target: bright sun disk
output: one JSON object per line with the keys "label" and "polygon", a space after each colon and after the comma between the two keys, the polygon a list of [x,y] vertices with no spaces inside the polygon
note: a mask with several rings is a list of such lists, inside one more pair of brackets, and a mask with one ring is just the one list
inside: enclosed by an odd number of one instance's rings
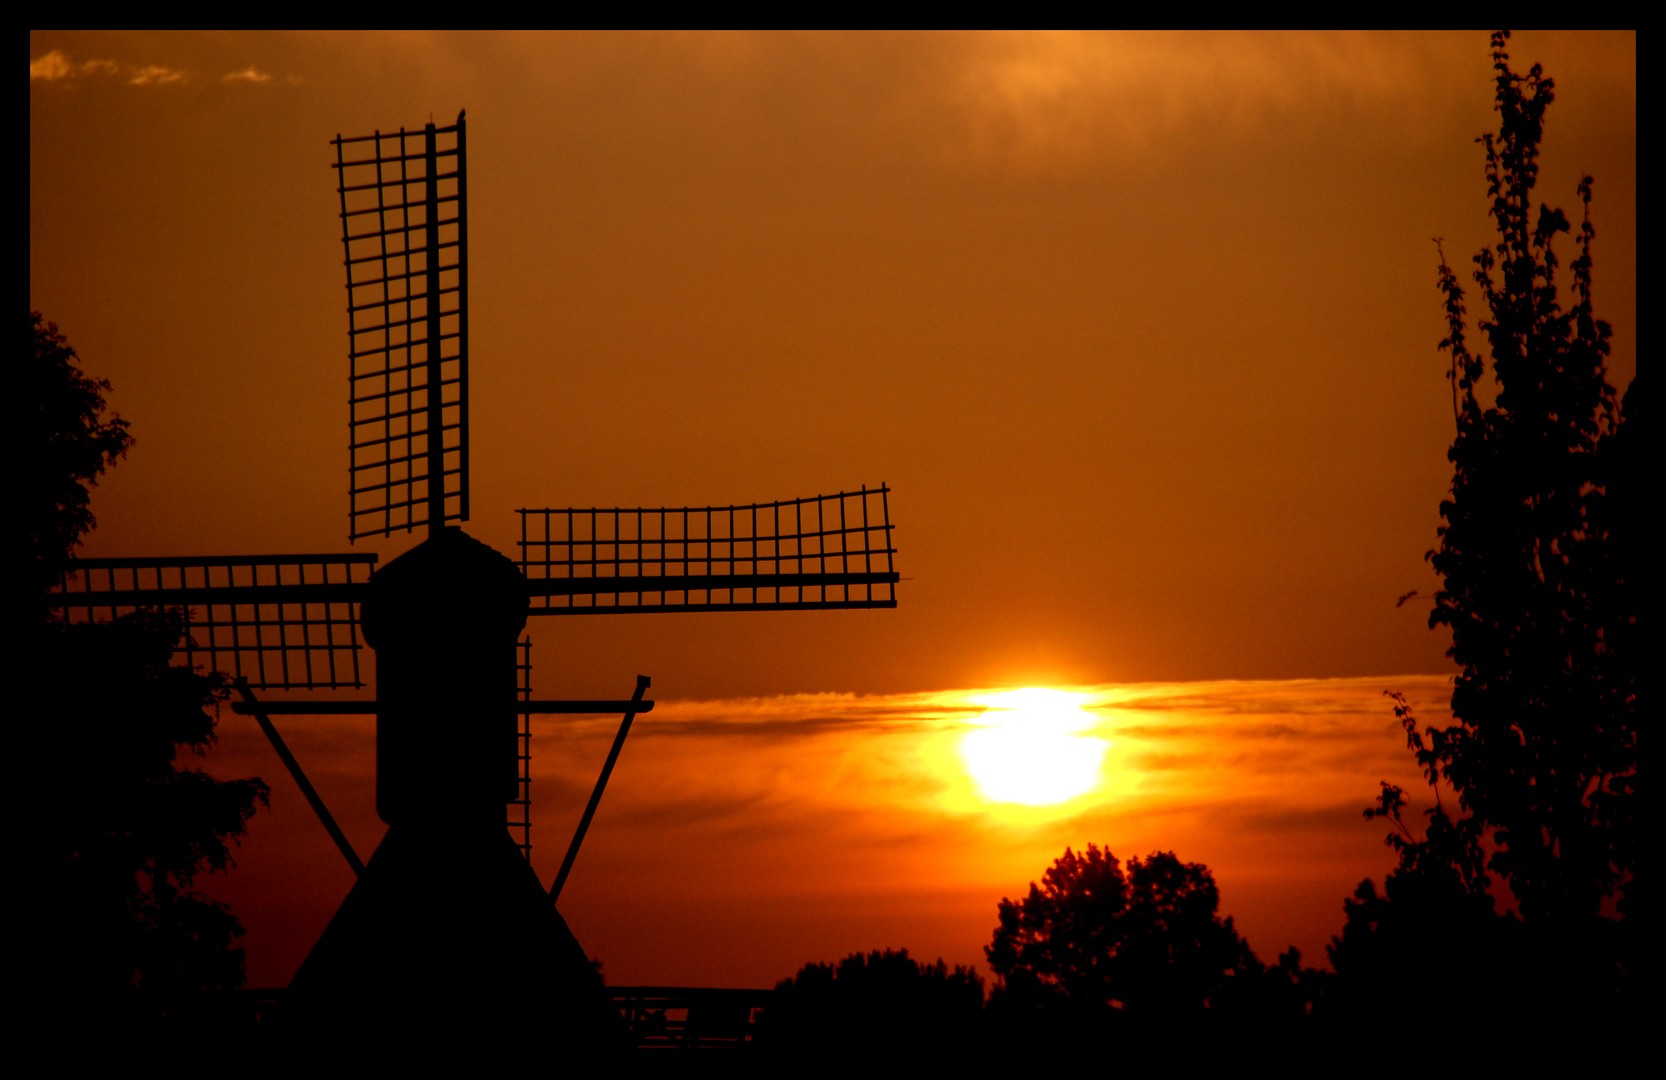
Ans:
{"label": "bright sun disk", "polygon": [[985,800],[1041,807],[1061,803],[1091,790],[1098,784],[1101,765],[1110,744],[1107,740],[1082,734],[1093,722],[1081,705],[1088,696],[1043,688],[1025,688],[979,699],[988,709],[975,722],[979,727],[963,736],[959,748],[966,767]]}

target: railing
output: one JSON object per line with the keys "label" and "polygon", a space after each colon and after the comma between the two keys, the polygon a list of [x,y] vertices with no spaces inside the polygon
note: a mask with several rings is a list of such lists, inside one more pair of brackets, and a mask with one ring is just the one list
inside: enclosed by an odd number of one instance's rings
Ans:
{"label": "railing", "polygon": [[[773,1002],[774,991],[759,989],[623,986],[606,989],[626,1025],[631,1050],[654,1053],[681,1050],[736,1050],[753,1044],[760,1013]],[[287,989],[259,988],[203,997],[203,1006],[213,1008],[222,1021],[236,1027],[272,1024],[282,1018]]]}
{"label": "railing", "polygon": [[736,1049],[752,1043],[761,1011],[773,1000],[773,990],[629,986],[609,988],[609,992],[626,1023],[632,1048],[647,1051]]}

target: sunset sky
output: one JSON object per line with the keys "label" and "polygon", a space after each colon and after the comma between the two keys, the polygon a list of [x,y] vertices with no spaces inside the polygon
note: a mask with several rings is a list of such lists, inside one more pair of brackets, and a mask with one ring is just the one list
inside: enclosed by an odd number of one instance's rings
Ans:
{"label": "sunset sky", "polygon": [[[1410,590],[1426,591],[1452,429],[1434,236],[1467,283],[1469,258],[1489,237],[1479,135],[1495,127],[1487,34],[271,34],[38,32],[30,33],[30,300],[73,344],[137,439],[96,492],[89,556],[348,551],[345,296],[332,138],[468,116],[473,534],[512,555],[517,507],[755,502],[888,483],[902,578],[896,611],[654,616],[534,621],[539,697],[627,697],[636,673],[651,674],[660,708],[639,723],[561,907],[612,981],[764,985],[805,961],[889,945],[963,964],[981,960],[1000,896],[1016,894],[1068,845],[1107,844],[1123,857],[1165,847],[1215,868],[1224,904],[1265,960],[1293,942],[1317,962],[1354,882],[1389,865],[1379,826],[1359,818],[1381,779],[1415,779],[1381,690],[1398,687],[1437,719],[1450,664]],[[1580,172],[1595,176],[1596,308],[1615,327],[1611,380],[1623,389],[1636,369],[1636,36],[1629,33],[1520,33],[1511,40],[1517,68],[1540,61],[1555,80],[1538,196],[1575,213]],[[347,873],[253,728],[228,712],[211,769],[265,775],[275,792],[224,889],[249,925],[251,981],[282,984],[348,886]],[[978,795],[958,749],[997,691],[1029,686],[1080,691],[1085,738],[1108,743],[1095,788],[1053,808],[1019,808]],[[547,721],[540,730],[537,867],[549,880],[615,721]],[[370,721],[293,721],[296,748],[366,854],[380,831],[368,801]],[[411,539],[359,544],[390,559]]]}

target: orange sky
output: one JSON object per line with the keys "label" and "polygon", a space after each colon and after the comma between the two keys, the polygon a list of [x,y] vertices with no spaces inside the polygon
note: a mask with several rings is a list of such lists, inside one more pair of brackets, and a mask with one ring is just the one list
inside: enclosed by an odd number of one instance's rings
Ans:
{"label": "orange sky", "polygon": [[[516,507],[750,502],[889,482],[903,577],[897,611],[541,620],[534,625],[539,696],[624,697],[640,671],[667,702],[849,692],[886,701],[958,687],[1363,677],[1372,697],[1398,672],[1445,673],[1444,644],[1397,595],[1434,583],[1421,557],[1433,541],[1451,430],[1432,236],[1459,267],[1488,237],[1478,135],[1494,125],[1486,34],[525,35],[31,32],[30,304],[58,324],[134,428],[136,449],[97,489],[88,555],[346,551],[345,313],[331,136],[469,116],[474,534],[512,553]],[[1614,381],[1623,388],[1635,369],[1636,35],[1522,33],[1512,40],[1518,67],[1541,61],[1558,83],[1544,147],[1540,197],[1571,210],[1580,169],[1596,176],[1596,306],[1615,327]],[[980,836],[951,885],[979,895],[979,925],[1068,843],[1174,847],[1217,868],[1234,857],[1195,823],[1115,829],[1089,814],[1028,847]],[[575,912],[651,830],[606,844],[659,737],[643,729],[586,851],[592,885],[574,877]],[[822,951],[894,945],[976,959],[927,940],[938,920],[919,915],[920,937],[890,942],[827,933]],[[1400,750],[1386,710],[1359,705],[1360,716]],[[1363,806],[1383,769],[1373,762],[1357,792],[1333,805]],[[1232,909],[1254,929],[1249,889]],[[391,558],[406,540],[361,545]]]}
{"label": "orange sky", "polygon": [[[1384,779],[1406,786],[1420,806],[1429,801],[1382,691],[1401,690],[1425,721],[1442,721],[1450,686],[1441,675],[1339,680],[1219,681],[1082,688],[1091,722],[1080,734],[1109,742],[1096,790],[1055,806],[1024,807],[986,802],[963,767],[959,744],[982,716],[978,691],[901,695],[814,694],[706,701],[669,700],[637,721],[560,904],[575,932],[614,983],[768,986],[810,961],[883,947],[980,965],[1000,897],[1020,895],[1067,846],[1098,842],[1124,857],[1168,849],[1212,868],[1225,909],[1265,961],[1294,943],[1310,963],[1324,963],[1324,944],[1341,928],[1342,900],[1364,876],[1380,878],[1391,863],[1382,825],[1361,815]],[[277,764],[252,720],[226,713],[208,768],[223,775],[265,774],[273,786],[273,806],[255,817],[231,878],[213,884],[249,927],[250,978],[259,985],[284,984],[353,881],[347,867]],[[533,864],[546,883],[552,879],[619,721],[546,718],[536,722]],[[384,831],[373,807],[371,719],[279,718],[287,740],[363,857]]]}

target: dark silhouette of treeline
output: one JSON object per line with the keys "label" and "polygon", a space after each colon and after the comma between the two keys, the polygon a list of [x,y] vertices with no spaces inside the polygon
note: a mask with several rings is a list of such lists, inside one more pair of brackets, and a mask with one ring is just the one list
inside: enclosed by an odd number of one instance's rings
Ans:
{"label": "dark silhouette of treeline", "polygon": [[989,991],[976,969],[916,961],[905,949],[853,954],[834,964],[812,963],[781,983],[759,1021],[755,1041],[759,1053],[790,1058],[862,1054],[880,1050],[925,1055],[1021,1054],[1039,1048],[1075,1048],[1115,1039],[1124,1056],[1154,1055],[1170,1040],[1276,1041],[1302,1035],[1325,975],[1303,967],[1293,948],[1271,966],[1262,964],[1218,909],[1218,894],[1208,869],[1162,852],[1122,863],[1110,851],[1091,844],[1082,855],[1068,850],[1021,899],[1000,901],[998,924],[985,954],[996,981]]}
{"label": "dark silhouette of treeline", "polygon": [[[1320,1059],[1382,1065],[1543,1063],[1581,1046],[1613,1053],[1641,1042],[1642,1010],[1631,979],[1613,959],[1622,953],[1625,923],[1604,920],[1609,940],[1561,941],[1522,919],[1416,873],[1395,872],[1381,893],[1369,879],[1345,903],[1346,925],[1327,947],[1330,968],[1307,967],[1294,947],[1264,964],[1217,911],[1218,897],[1209,869],[1163,852],[1122,864],[1108,851],[1091,844],[1083,855],[1068,850],[1019,901],[1003,899],[986,958],[995,977],[989,986],[975,968],[917,961],[904,949],[854,953],[834,963],[811,963],[781,982],[757,1022],[751,1049],[773,1060],[806,1065],[826,1059],[1017,1060],[1039,1053],[1095,1052],[1112,1047],[1122,1067],[1288,1060],[1315,1069]],[[1554,961],[1576,943],[1591,950],[1579,971]]]}

